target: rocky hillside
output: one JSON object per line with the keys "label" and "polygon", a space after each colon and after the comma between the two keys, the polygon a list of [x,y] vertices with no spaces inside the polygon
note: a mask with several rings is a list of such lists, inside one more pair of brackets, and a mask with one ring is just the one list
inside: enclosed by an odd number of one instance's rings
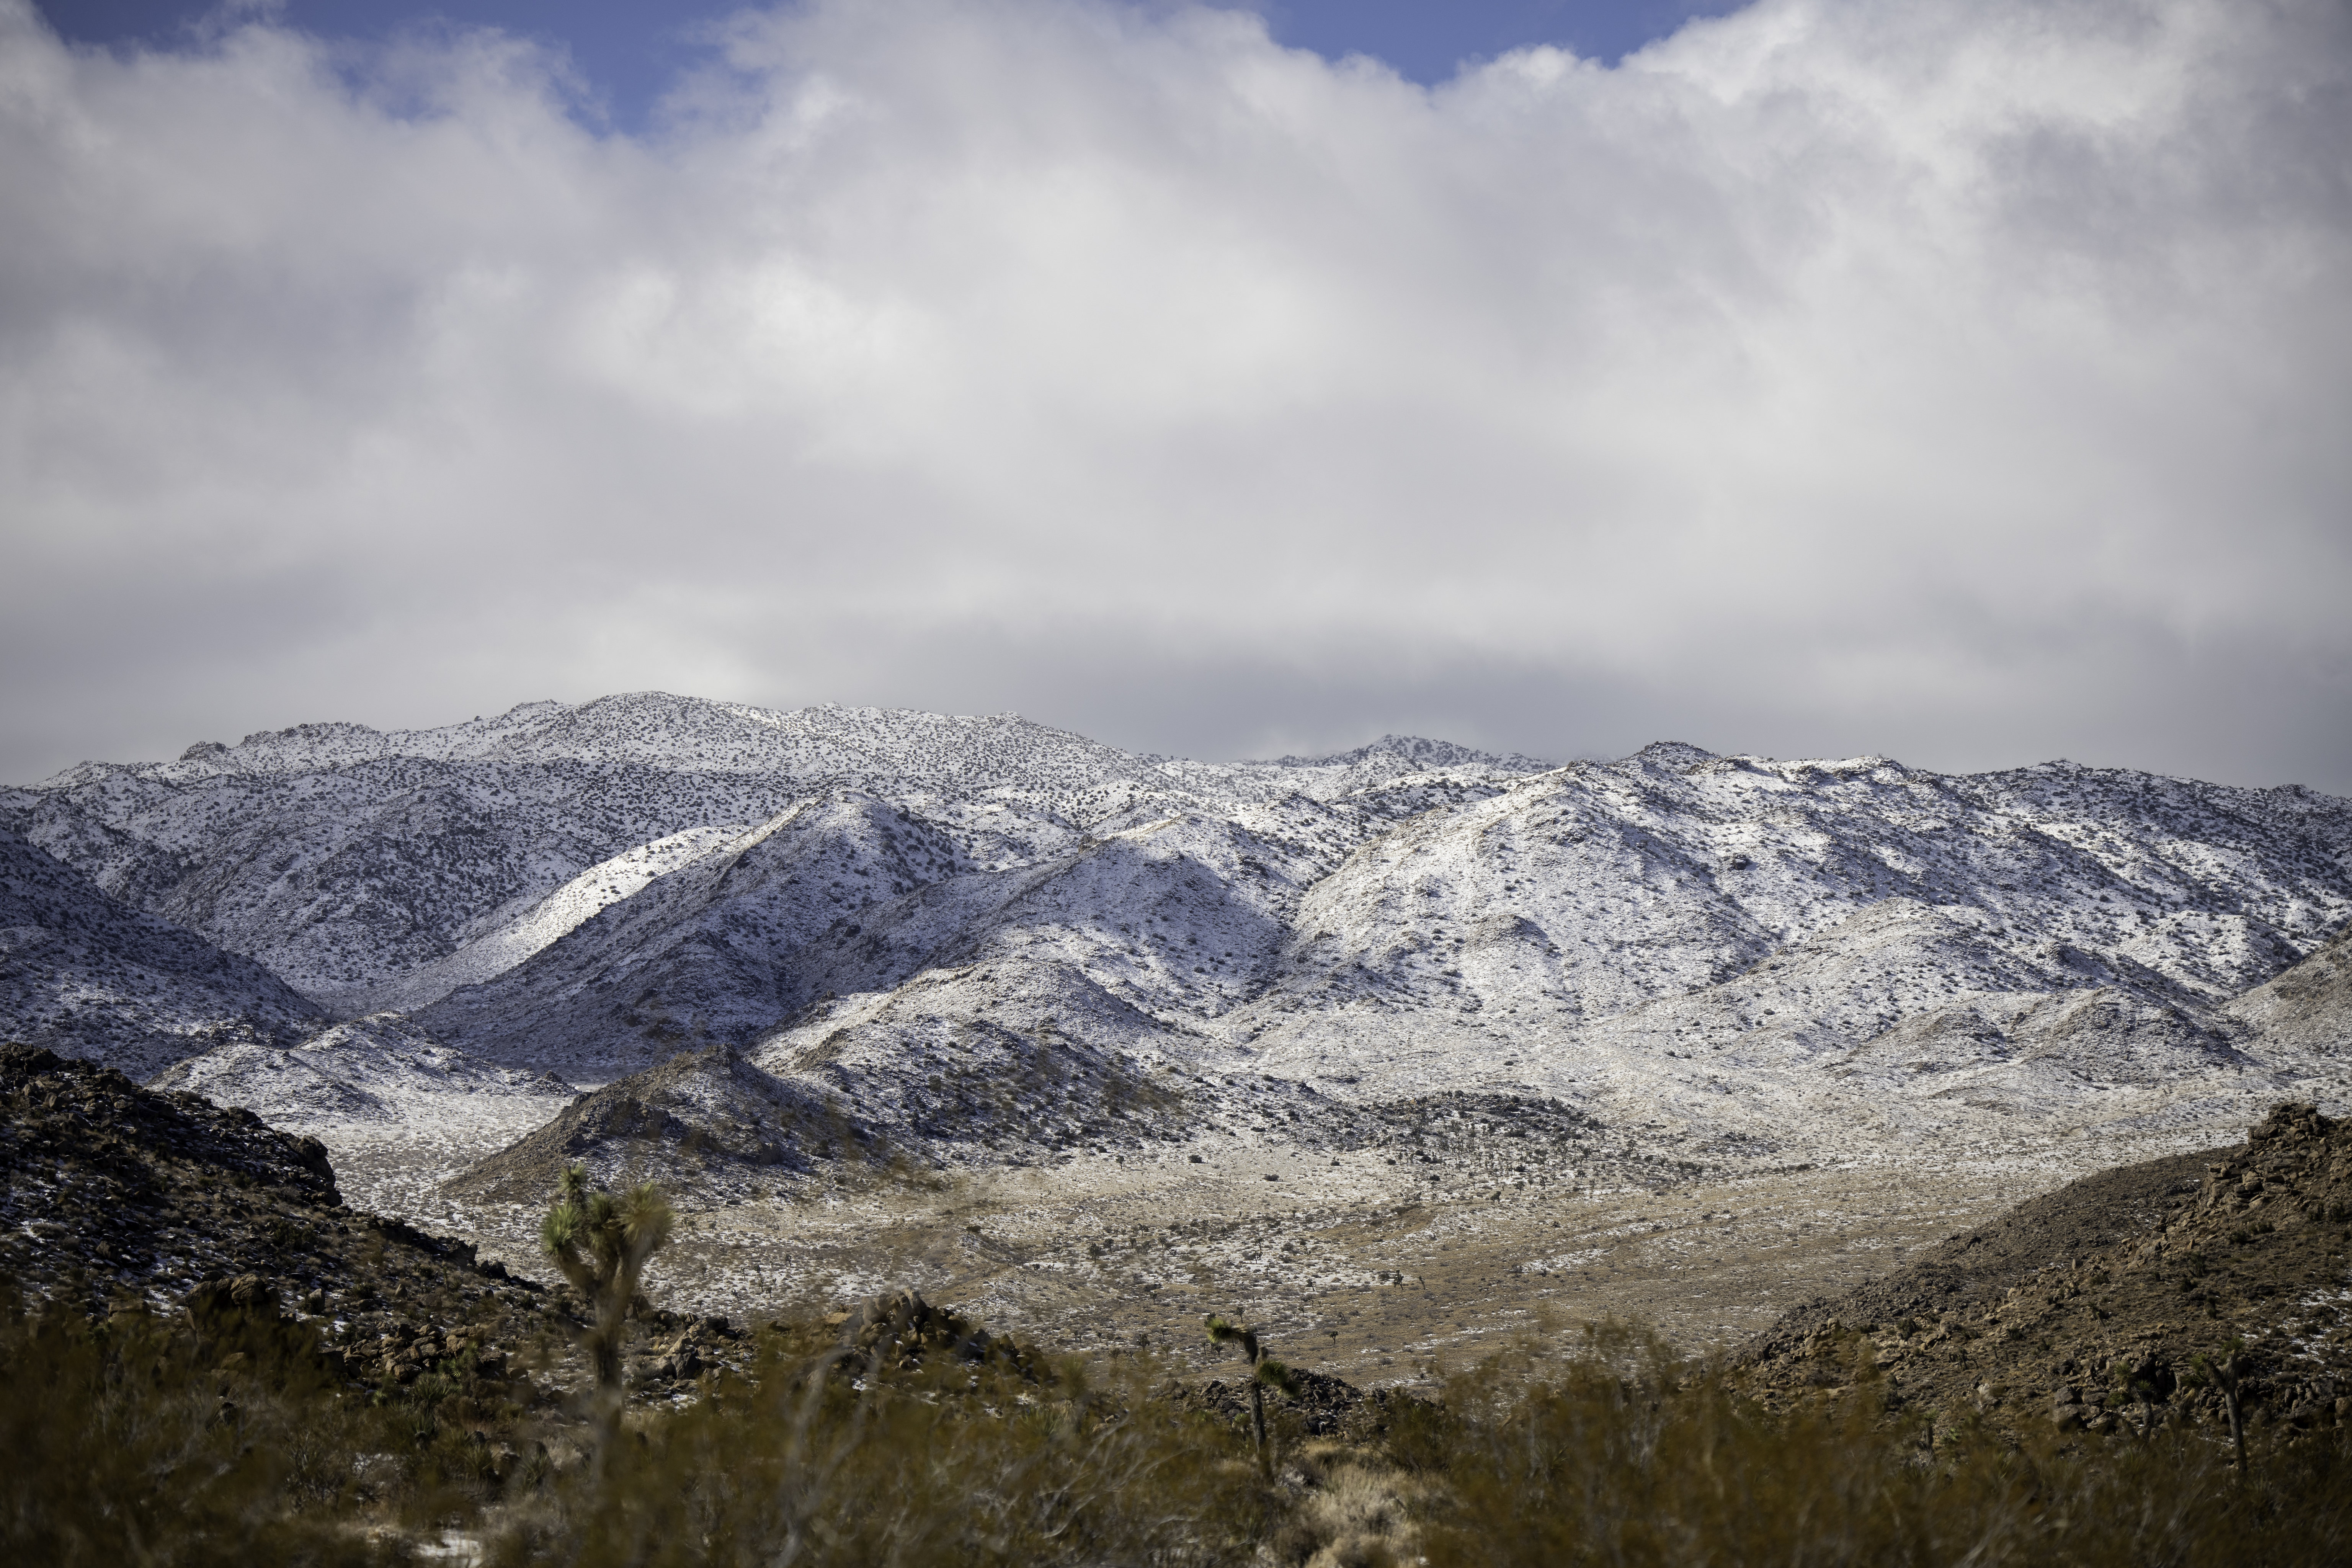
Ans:
{"label": "rocky hillside", "polygon": [[[257,1289],[325,1327],[336,1321],[365,1322],[376,1302],[451,1289],[445,1266],[460,1262],[471,1275],[472,1251],[344,1207],[323,1144],[269,1129],[247,1110],[217,1108],[196,1095],[144,1090],[116,1070],[36,1047],[0,1047],[0,1133],[8,1184],[0,1200],[0,1245],[9,1276],[29,1295],[100,1310],[139,1302],[168,1312],[207,1281],[250,1277],[247,1299]],[[495,1272],[457,1284],[477,1291],[505,1288]]]}
{"label": "rocky hillside", "polygon": [[2298,963],[2231,1002],[2224,1012],[2277,1051],[2296,1053],[2313,1060],[2339,1062],[2352,1055],[2352,928],[2347,928]]}
{"label": "rocky hillside", "polygon": [[596,1180],[615,1186],[654,1178],[707,1197],[716,1189],[739,1198],[756,1187],[761,1194],[785,1178],[805,1173],[817,1165],[880,1157],[879,1141],[871,1128],[828,1100],[776,1080],[721,1046],[688,1053],[583,1095],[541,1127],[446,1184],[451,1195],[503,1203],[530,1203],[553,1189],[566,1168],[586,1164]]}
{"label": "rocky hillside", "polygon": [[2281,1105],[2254,1128],[2244,1144],[2106,1171],[2024,1204],[1993,1225],[1950,1239],[1914,1264],[1863,1289],[1795,1310],[1742,1352],[1754,1384],[1774,1404],[1839,1394],[1861,1384],[1875,1384],[1892,1408],[1941,1412],[1947,1420],[1975,1411],[2010,1427],[2111,1432],[2172,1419],[2225,1423],[2224,1390],[2202,1367],[2231,1367],[2245,1418],[2253,1425],[2330,1426],[2352,1416],[2352,1122],[2328,1119],[2307,1105]]}
{"label": "rocky hillside", "polygon": [[[571,1347],[582,1304],[477,1258],[474,1247],[343,1205],[323,1146],[267,1128],[249,1110],[219,1108],[191,1093],[143,1090],[115,1070],[38,1048],[0,1047],[0,1267],[27,1305],[65,1307],[97,1316],[145,1310],[203,1332],[257,1325],[317,1348],[329,1372],[357,1384],[394,1391],[436,1371],[488,1408],[503,1402],[526,1405],[577,1373]],[[744,1334],[725,1325],[656,1312],[635,1342],[634,1373],[642,1391],[658,1394],[667,1380],[748,1355]]]}
{"label": "rocky hillside", "polygon": [[266,1047],[289,1044],[327,1021],[320,1009],[255,960],[222,951],[200,936],[111,899],[74,870],[15,835],[0,832],[0,1027],[11,1037],[53,1046],[61,1052],[113,1065],[140,1079],[216,1045]]}

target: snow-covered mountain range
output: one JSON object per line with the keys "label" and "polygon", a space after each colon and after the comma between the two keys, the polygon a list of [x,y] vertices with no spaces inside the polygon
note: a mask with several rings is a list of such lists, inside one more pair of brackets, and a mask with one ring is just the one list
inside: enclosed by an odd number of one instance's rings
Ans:
{"label": "snow-covered mountain range", "polygon": [[[413,1032],[474,1062],[596,1084],[698,1050],[713,1084],[756,1070],[776,1080],[729,1116],[752,1126],[759,1104],[830,1107],[868,1134],[932,1156],[982,1157],[1168,1134],[1245,1100],[1301,1129],[1411,1098],[1499,1094],[1560,1102],[1726,1146],[2223,1123],[2275,1091],[2343,1099],[2343,960],[2320,951],[2352,914],[2352,804],[2296,788],[2240,789],[2060,763],[1987,775],[1934,775],[1880,757],[1788,763],[1660,743],[1622,761],[1551,764],[1394,737],[1339,756],[1220,764],[1132,754],[1022,720],[820,707],[789,713],[644,693],[402,733],[321,724],[193,747],[176,763],[82,765],[37,786],[0,791],[0,824],[145,921],[166,921],[283,980],[293,1006]],[[239,1082],[296,1082],[255,1054],[288,1042],[245,1039]]]}
{"label": "snow-covered mountain range", "polygon": [[0,1024],[13,1040],[114,1065],[140,1079],[215,1045],[289,1046],[330,1022],[323,1011],[252,959],[226,953],[196,934],[110,899],[71,868],[14,835],[0,831]]}

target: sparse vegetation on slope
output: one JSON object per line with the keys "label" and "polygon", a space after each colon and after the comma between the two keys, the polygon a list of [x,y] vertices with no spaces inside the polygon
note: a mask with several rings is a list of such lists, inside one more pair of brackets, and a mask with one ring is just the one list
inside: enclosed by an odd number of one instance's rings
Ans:
{"label": "sparse vegetation on slope", "polygon": [[1504,1568],[1577,1563],[1938,1565],[2328,1564],[2352,1552],[2352,1448],[2338,1431],[2303,1443],[2259,1442],[2252,1482],[2241,1484],[2225,1442],[2193,1428],[2066,1443],[2046,1431],[2014,1439],[1969,1416],[1940,1426],[1916,1413],[1889,1412],[1868,1387],[1796,1410],[1775,1411],[1749,1400],[1719,1364],[1685,1361],[1637,1331],[1604,1324],[1563,1369],[1503,1357],[1449,1384],[1444,1400],[1391,1437],[1390,1454],[1431,1480],[1422,1547],[1433,1568]]}
{"label": "sparse vegetation on slope", "polygon": [[203,936],[111,898],[79,872],[14,834],[0,830],[0,1026],[8,1036],[115,1066],[142,1079],[216,1046],[285,1047],[329,1022],[324,1012],[257,962],[221,950]]}
{"label": "sparse vegetation on slope", "polygon": [[2281,1105],[2255,1127],[2245,1145],[2108,1171],[2021,1205],[1996,1224],[1945,1243],[1927,1258],[1868,1287],[1796,1310],[1748,1350],[1753,1384],[1769,1405],[1805,1404],[1831,1392],[1865,1386],[1888,1408],[1986,1423],[2011,1431],[2138,1433],[2183,1423],[2211,1432],[2245,1418],[2290,1440],[2352,1420],[2352,1123],[2328,1120],[2308,1105]]}
{"label": "sparse vegetation on slope", "polygon": [[1605,1323],[1559,1345],[1496,1357],[1449,1382],[1440,1401],[1365,1400],[1333,1436],[1308,1436],[1283,1394],[1267,1394],[1282,1457],[1270,1476],[1256,1464],[1251,1434],[1177,1396],[1148,1359],[1040,1362],[972,1352],[973,1335],[920,1344],[936,1315],[885,1309],[848,1325],[779,1323],[747,1373],[706,1373],[690,1405],[637,1410],[602,1467],[587,1466],[559,1417],[501,1411],[454,1382],[406,1400],[357,1401],[268,1334],[200,1342],[184,1321],[0,1314],[0,1366],[16,1395],[0,1413],[0,1544],[16,1562],[389,1562],[455,1538],[489,1562],[749,1568],[752,1564],[2333,1564],[2352,1546],[2352,1449],[2334,1429],[2294,1441],[2256,1427],[2243,1479],[2217,1435],[2175,1426],[2140,1437],[2008,1437],[1979,1421],[1933,1426],[1859,1391],[1822,1406],[1777,1413],[1748,1400],[1719,1363],[1685,1360],[1638,1330]]}

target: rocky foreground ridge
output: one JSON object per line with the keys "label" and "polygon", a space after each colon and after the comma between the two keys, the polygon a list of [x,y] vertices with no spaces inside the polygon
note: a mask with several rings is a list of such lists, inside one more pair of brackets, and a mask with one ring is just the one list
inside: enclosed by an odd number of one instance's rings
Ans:
{"label": "rocky foreground ridge", "polygon": [[[568,1288],[550,1289],[478,1260],[474,1247],[343,1205],[323,1146],[266,1128],[247,1110],[215,1107],[194,1094],[140,1089],[115,1070],[33,1047],[0,1046],[0,1168],[10,1179],[0,1197],[0,1265],[26,1307],[104,1318],[142,1313],[231,1344],[257,1331],[308,1350],[329,1377],[394,1394],[430,1376],[436,1400],[464,1393],[507,1421],[533,1407],[554,1413],[585,1374],[572,1349],[587,1313]],[[877,1366],[909,1368],[930,1355],[992,1364],[1034,1379],[1045,1367],[1040,1352],[902,1289],[793,1331],[838,1331],[838,1350],[825,1360],[844,1378]],[[708,1374],[749,1369],[755,1354],[750,1328],[643,1302],[627,1363],[633,1396],[658,1401],[692,1389]]]}
{"label": "rocky foreground ridge", "polygon": [[[32,1047],[0,1047],[0,1268],[26,1304],[73,1309],[93,1317],[141,1312],[204,1330],[257,1325],[310,1346],[331,1376],[396,1390],[427,1374],[525,1408],[579,1375],[569,1351],[583,1313],[576,1300],[478,1260],[474,1247],[343,1205],[325,1150],[317,1141],[277,1132],[243,1110],[218,1108],[193,1094],[144,1090],[114,1070]],[[721,1362],[742,1335],[720,1324],[660,1311],[638,1342],[640,1383],[650,1389],[677,1375],[677,1361],[692,1352],[688,1378]]]}
{"label": "rocky foreground ridge", "polygon": [[2109,1170],[2024,1203],[1990,1226],[1950,1238],[1918,1261],[1864,1288],[1796,1310],[1741,1352],[1754,1384],[1772,1404],[1839,1396],[1869,1387],[1893,1408],[1979,1415],[2008,1427],[2131,1433],[2167,1421],[2226,1422],[2225,1390],[2204,1368],[2230,1368],[2248,1423],[2315,1428],[2352,1419],[2352,1126],[2293,1103],[2275,1108],[2242,1144]]}
{"label": "rocky foreground ridge", "polygon": [[0,1050],[0,1166],[8,1175],[0,1212],[0,1259],[21,1292],[79,1304],[92,1313],[142,1308],[175,1312],[194,1291],[224,1281],[244,1280],[240,1300],[284,1307],[338,1339],[359,1344],[424,1310],[427,1300],[477,1297],[535,1313],[540,1287],[506,1279],[502,1268],[474,1268],[474,1249],[344,1205],[323,1144],[271,1130],[247,1110],[217,1107],[195,1095],[142,1089],[114,1069],[15,1044]]}

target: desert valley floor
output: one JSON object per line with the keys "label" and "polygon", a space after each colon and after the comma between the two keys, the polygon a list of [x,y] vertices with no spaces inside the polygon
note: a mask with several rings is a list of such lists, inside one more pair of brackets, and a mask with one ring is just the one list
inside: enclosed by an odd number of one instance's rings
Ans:
{"label": "desert valley floor", "polygon": [[[1517,1173],[1404,1174],[1383,1155],[1318,1157],[1278,1145],[1202,1155],[1192,1147],[1058,1166],[914,1177],[885,1168],[849,1171],[824,1187],[692,1211],[649,1277],[651,1292],[677,1308],[760,1321],[782,1312],[825,1311],[902,1285],[1038,1342],[1097,1351],[1140,1345],[1207,1373],[1220,1363],[1199,1330],[1204,1313],[1245,1317],[1291,1360],[1366,1386],[1426,1384],[1495,1348],[1611,1315],[1644,1321],[1688,1350],[1729,1349],[1794,1307],[1892,1271],[1916,1252],[2089,1171],[2204,1144],[2179,1138],[2127,1143],[2084,1138],[2068,1149],[1812,1168],[1682,1169],[1670,1159],[1601,1160],[1578,1176],[1529,1180]],[[378,1142],[339,1150],[335,1163],[347,1198],[469,1240],[520,1275],[549,1276],[536,1247],[538,1208],[457,1203],[431,1192],[444,1170]]]}

